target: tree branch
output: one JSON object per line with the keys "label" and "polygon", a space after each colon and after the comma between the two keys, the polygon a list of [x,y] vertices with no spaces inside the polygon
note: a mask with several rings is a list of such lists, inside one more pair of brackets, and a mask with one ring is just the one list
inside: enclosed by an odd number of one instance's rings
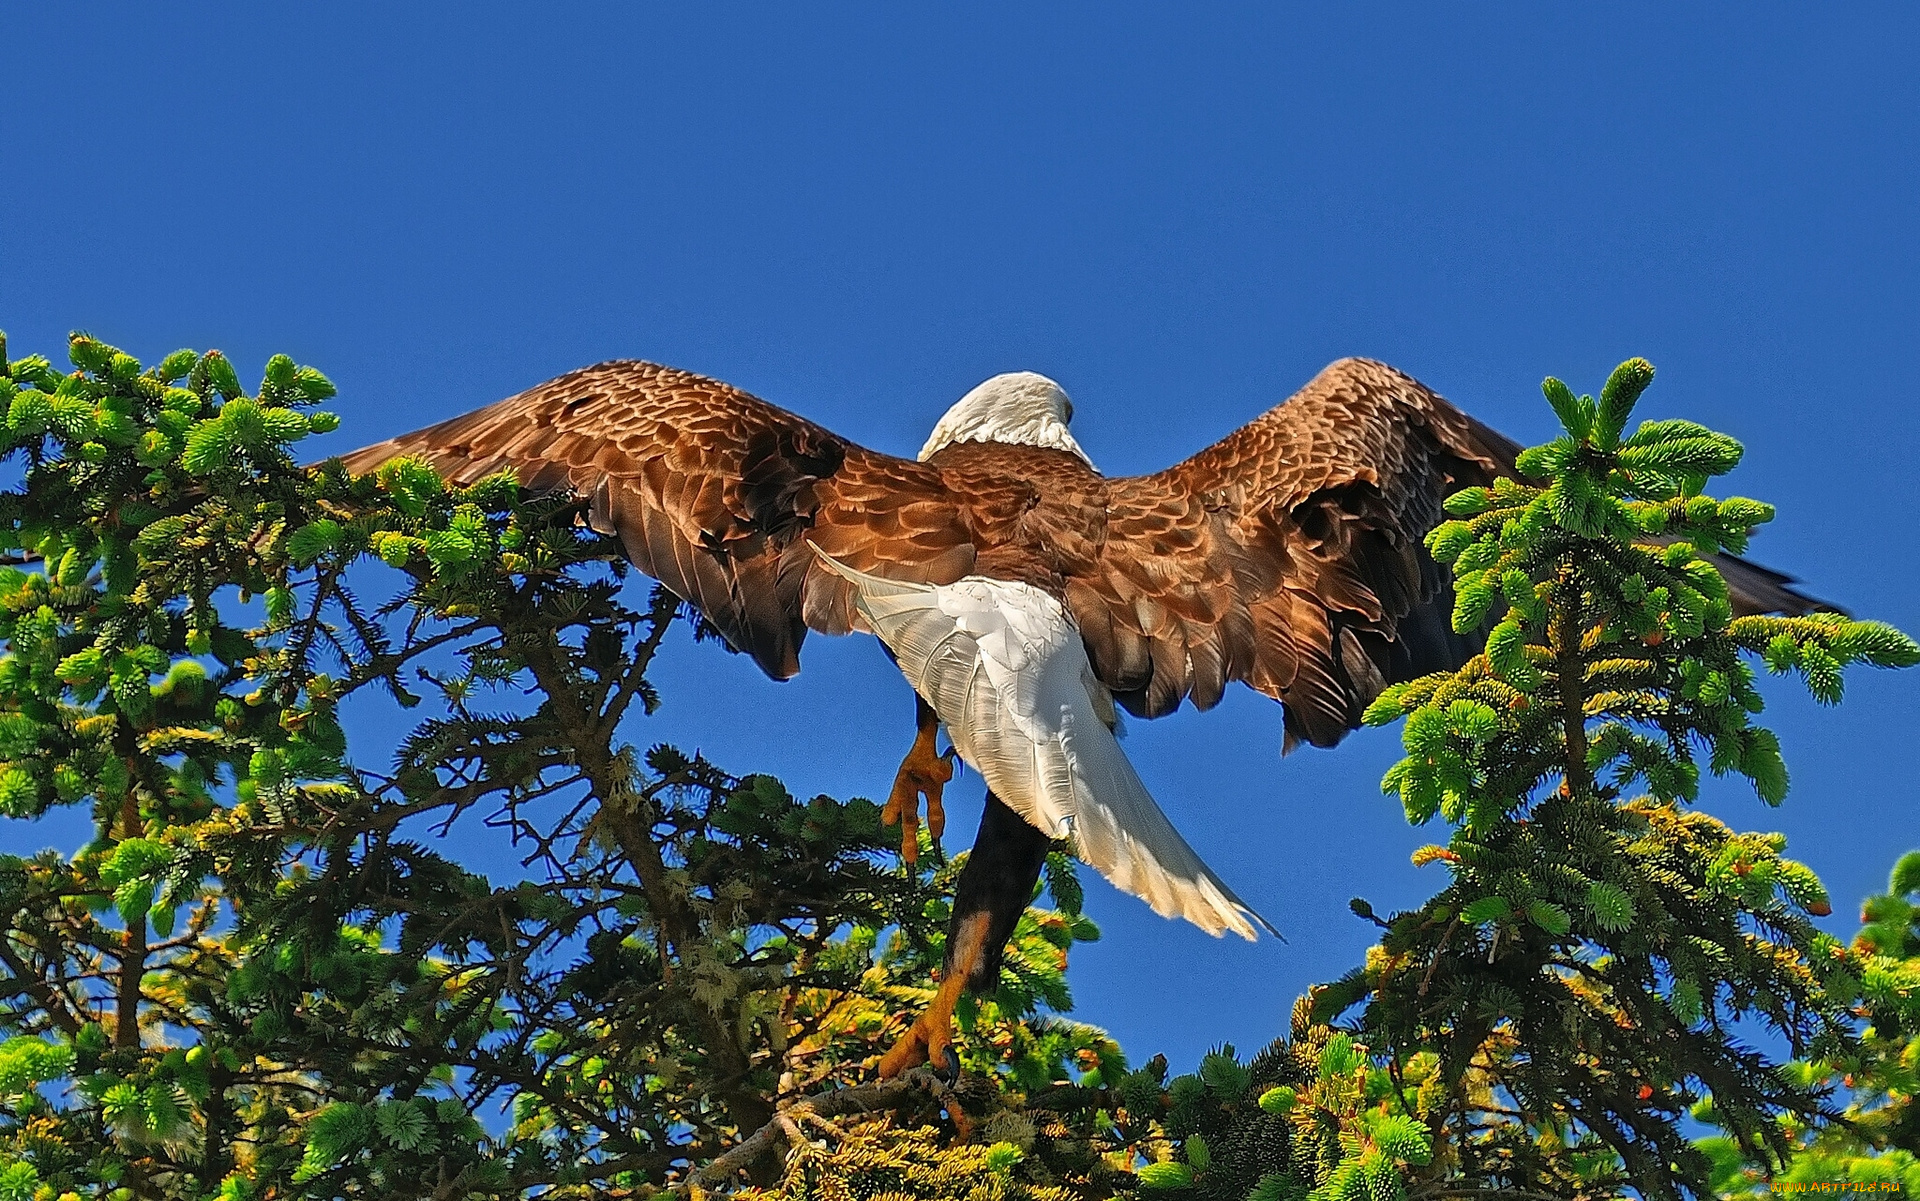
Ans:
{"label": "tree branch", "polygon": [[917,1068],[894,1079],[823,1091],[782,1106],[766,1124],[740,1143],[674,1187],[678,1192],[689,1193],[699,1186],[719,1184],[743,1170],[784,1140],[791,1146],[797,1135],[796,1119],[822,1122],[843,1114],[900,1109],[923,1094],[940,1101],[950,1090],[930,1069]]}

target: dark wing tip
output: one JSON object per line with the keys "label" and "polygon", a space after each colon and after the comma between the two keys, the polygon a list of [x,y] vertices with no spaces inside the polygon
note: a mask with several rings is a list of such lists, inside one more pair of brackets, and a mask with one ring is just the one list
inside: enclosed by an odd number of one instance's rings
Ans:
{"label": "dark wing tip", "polygon": [[1773,614],[1796,616],[1824,612],[1847,614],[1847,610],[1833,603],[1804,594],[1793,586],[1798,582],[1794,577],[1732,555],[1714,555],[1711,559],[1728,584],[1735,612],[1740,615]]}

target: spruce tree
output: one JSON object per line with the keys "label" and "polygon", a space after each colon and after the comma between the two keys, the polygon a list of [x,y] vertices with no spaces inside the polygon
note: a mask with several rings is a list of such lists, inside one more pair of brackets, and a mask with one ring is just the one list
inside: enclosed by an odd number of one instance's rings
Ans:
{"label": "spruce tree", "polygon": [[[1859,980],[1853,1013],[1865,1023],[1858,1044],[1827,1058],[1796,1061],[1788,1070],[1807,1087],[1834,1088],[1846,1101],[1839,1121],[1818,1125],[1789,1120],[1785,1129],[1795,1143],[1790,1163],[1769,1182],[1766,1163],[1747,1153],[1733,1137],[1713,1136],[1699,1143],[1714,1163],[1714,1191],[1726,1196],[1750,1196],[1771,1190],[1771,1183],[1880,1185],[1891,1191],[1920,1192],[1920,1110],[1913,1101],[1920,1088],[1920,850],[1904,855],[1893,868],[1887,892],[1866,899],[1861,912],[1862,925],[1848,949],[1849,973]],[[1710,1103],[1696,1108],[1696,1116],[1708,1122],[1718,1117]]]}
{"label": "spruce tree", "polygon": [[[0,446],[21,468],[0,509],[0,785],[11,846],[36,836],[30,822],[59,806],[90,812],[94,834],[76,854],[0,855],[0,1198],[603,1197],[682,1189],[735,1152],[708,1185],[777,1180],[794,1136],[796,1101],[838,1087],[883,1116],[860,1128],[903,1155],[964,1120],[981,1127],[1027,1091],[1119,1070],[1120,1052],[1096,1030],[1063,1020],[1067,949],[1093,935],[1067,858],[1049,863],[1055,909],[1030,911],[1017,933],[999,995],[968,1014],[963,1051],[975,1085],[958,1095],[926,1085],[858,1092],[939,958],[955,862],[929,853],[916,873],[899,869],[871,802],[796,797],[770,776],[733,773],[667,746],[632,746],[659,699],[646,673],[665,637],[699,623],[663,594],[624,586],[625,562],[561,501],[528,503],[505,476],[455,491],[420,463],[396,462],[373,479],[296,465],[301,438],[333,427],[326,377],[278,356],[251,392],[220,353],[181,351],[153,366],[78,334],[65,373],[38,356],[10,361],[0,382]],[[983,1165],[994,1180],[1093,1170],[1090,1108],[1067,1108]],[[500,882],[463,867],[442,839],[458,832],[512,843],[525,871]],[[397,752],[351,753],[340,714],[402,732]]]}
{"label": "spruce tree", "polygon": [[1788,1077],[1741,1033],[1741,1023],[1760,1023],[1797,1056],[1844,1056],[1858,1043],[1850,1006],[1861,987],[1848,949],[1811,922],[1831,909],[1815,873],[1787,856],[1781,836],[1738,833],[1694,807],[1702,773],[1745,776],[1764,801],[1780,804],[1789,782],[1776,736],[1753,722],[1763,706],[1754,666],[1799,677],[1821,702],[1838,703],[1846,665],[1907,666],[1920,661],[1920,647],[1892,627],[1839,615],[1735,616],[1712,555],[1741,552],[1773,508],[1745,498],[1712,500],[1703,489],[1741,459],[1738,442],[1685,420],[1627,422],[1654,371],[1641,359],[1614,370],[1596,401],[1550,378],[1543,389],[1565,432],[1519,457],[1521,479],[1456,494],[1427,546],[1455,571],[1455,628],[1465,633],[1493,619],[1484,652],[1459,670],[1387,689],[1366,714],[1373,725],[1404,718],[1406,755],[1383,781],[1417,826],[1440,816],[1452,837],[1417,853],[1416,862],[1444,865],[1452,883],[1419,909],[1392,917],[1370,963],[1317,998],[1327,1017],[1364,1001],[1355,1033],[1373,1047],[1400,1057],[1430,1050],[1438,1073],[1427,1103],[1409,1098],[1436,1137],[1434,1174],[1551,1192],[1619,1181],[1650,1197],[1705,1193],[1712,1165],[1681,1133],[1686,1108],[1710,1097],[1716,1119],[1744,1151],[1776,1169],[1793,1150],[1781,1119],[1823,1123],[1838,1116],[1824,1091]]}
{"label": "spruce tree", "polygon": [[[1774,511],[1756,500],[1708,498],[1705,484],[1739,463],[1739,443],[1687,420],[1627,422],[1654,371],[1641,359],[1613,371],[1597,401],[1549,378],[1543,387],[1564,434],[1520,456],[1521,477],[1455,494],[1426,545],[1454,573],[1456,632],[1485,632],[1485,650],[1458,669],[1387,688],[1365,714],[1370,725],[1403,721],[1404,756],[1382,782],[1415,826],[1444,821],[1451,835],[1413,857],[1448,872],[1449,884],[1420,907],[1382,919],[1361,899],[1352,908],[1383,931],[1363,966],[1304,998],[1290,1036],[1252,1061],[1272,1087],[1227,1097],[1175,1080],[1170,1096],[1210,1112],[1176,1122],[1177,1164],[1141,1177],[1170,1197],[1337,1200],[1509,1193],[1544,1197],[1707,1196],[1726,1181],[1728,1159],[1780,1180],[1811,1131],[1849,1120],[1816,1065],[1857,1062],[1874,1038],[1911,1029],[1913,994],[1886,967],[1818,930],[1811,919],[1831,912],[1825,889],[1778,835],[1739,833],[1694,807],[1704,773],[1744,776],[1769,804],[1783,801],[1788,781],[1777,738],[1752,720],[1763,709],[1755,668],[1798,676],[1820,701],[1838,703],[1846,665],[1910,666],[1920,648],[1893,628],[1840,615],[1736,616],[1712,556],[1739,552]],[[1224,1166],[1218,1150],[1284,1115],[1295,1127],[1256,1189],[1242,1194],[1245,1161]],[[1682,1122],[1693,1107],[1725,1129],[1725,1144],[1695,1145]],[[1757,1026],[1802,1063],[1786,1064],[1748,1040]]]}

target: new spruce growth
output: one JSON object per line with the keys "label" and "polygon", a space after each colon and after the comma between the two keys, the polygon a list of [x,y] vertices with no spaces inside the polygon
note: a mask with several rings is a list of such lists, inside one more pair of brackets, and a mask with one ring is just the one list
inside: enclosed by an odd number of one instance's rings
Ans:
{"label": "new spruce growth", "polygon": [[1775,1168],[1792,1151],[1781,1118],[1817,1122],[1835,1115],[1822,1090],[1792,1081],[1734,1028],[1761,1022],[1801,1056],[1845,1055],[1858,1035],[1849,1009],[1859,990],[1847,949],[1812,925],[1831,905],[1815,873],[1784,855],[1784,838],[1735,832],[1691,806],[1705,773],[1743,775],[1769,804],[1784,799],[1789,781],[1777,738],[1752,720],[1763,709],[1755,669],[1798,675],[1819,700],[1838,702],[1845,666],[1906,667],[1920,660],[1920,648],[1894,628],[1829,612],[1790,617],[1736,613],[1714,557],[1740,551],[1773,510],[1759,501],[1707,497],[1706,484],[1740,462],[1736,441],[1686,420],[1627,422],[1654,372],[1640,359],[1614,371],[1596,401],[1550,378],[1543,387],[1565,433],[1519,456],[1520,479],[1456,493],[1427,545],[1454,572],[1457,632],[1490,627],[1484,652],[1458,670],[1387,688],[1365,714],[1370,725],[1404,719],[1405,756],[1382,781],[1417,826],[1441,817],[1453,835],[1416,853],[1415,863],[1444,865],[1453,882],[1421,909],[1394,916],[1370,964],[1322,993],[1317,1012],[1329,1017],[1365,1000],[1356,1032],[1392,1058],[1435,1052],[1447,1101],[1425,1113],[1441,1151],[1435,1169],[1467,1180],[1546,1190],[1630,1183],[1648,1197],[1704,1193],[1713,1169],[1678,1126],[1685,1108],[1711,1092],[1717,1119],[1745,1152]]}
{"label": "new spruce growth", "polygon": [[[0,815],[24,823],[63,806],[91,815],[92,836],[76,854],[0,855],[0,1198],[189,1199],[632,1196],[688,1182],[803,1095],[865,1079],[938,959],[956,861],[900,873],[871,802],[796,797],[769,776],[735,775],[665,745],[640,751],[627,741],[659,701],[646,672],[683,613],[672,597],[622,588],[626,566],[561,500],[528,502],[510,476],[455,489],[420,462],[394,462],[370,479],[296,463],[303,438],[335,428],[325,376],[276,356],[251,392],[219,353],[177,352],[153,366],[78,334],[63,372],[37,356],[0,364],[0,448],[19,469],[0,507]],[[968,1100],[980,1112],[1025,1088],[1121,1070],[1119,1050],[1097,1030],[1042,1014],[1067,1008],[1066,951],[1093,935],[1069,861],[1055,858],[1048,879],[1064,911],[1030,910],[1016,933],[1000,995],[966,1014],[965,1060],[987,1084]],[[939,1180],[1095,1172],[1091,1105],[1004,1149],[939,1166]],[[894,1098],[906,1128],[870,1120],[873,1154],[902,1161],[931,1148],[942,1105],[923,1090]],[[447,834],[511,850],[523,869],[496,883],[449,855]],[[396,745],[350,754],[339,710],[351,703]],[[778,1182],[785,1135],[738,1167]]]}
{"label": "new spruce growth", "polygon": [[[1773,1192],[1772,1183],[1880,1185],[1880,1191],[1920,1192],[1920,1108],[1913,1099],[1920,1093],[1920,903],[1920,851],[1911,851],[1895,862],[1887,892],[1867,898],[1859,915],[1863,924],[1849,947],[1835,953],[1845,964],[1841,994],[1855,996],[1855,1011],[1864,1021],[1859,1042],[1827,1057],[1795,1061],[1786,1070],[1805,1087],[1833,1090],[1845,1103],[1841,1122],[1818,1124],[1789,1118],[1784,1126],[1795,1144],[1790,1162],[1780,1172],[1732,1135],[1703,1138],[1699,1145],[1714,1164],[1713,1189],[1718,1196],[1758,1196]],[[1710,1098],[1695,1106],[1694,1117],[1718,1124],[1719,1111]]]}

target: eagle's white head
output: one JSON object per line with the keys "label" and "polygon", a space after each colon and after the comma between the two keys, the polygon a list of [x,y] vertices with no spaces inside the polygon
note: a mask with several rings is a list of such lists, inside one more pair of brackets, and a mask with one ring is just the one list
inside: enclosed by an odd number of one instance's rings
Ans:
{"label": "eagle's white head", "polygon": [[1015,372],[993,376],[967,393],[942,416],[917,457],[923,461],[946,446],[963,442],[994,442],[1044,447],[1070,452],[1092,466],[1090,459],[1067,430],[1074,407],[1062,388],[1050,378],[1031,372]]}

